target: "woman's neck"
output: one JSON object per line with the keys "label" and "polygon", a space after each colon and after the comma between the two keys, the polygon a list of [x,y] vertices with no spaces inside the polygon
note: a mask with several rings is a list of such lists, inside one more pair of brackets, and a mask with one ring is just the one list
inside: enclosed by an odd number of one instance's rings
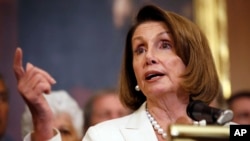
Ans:
{"label": "woman's neck", "polygon": [[182,122],[184,118],[185,119],[188,121],[191,121],[191,119],[187,116],[186,111],[187,106],[189,102],[189,98],[187,96],[186,98],[182,97],[182,98],[175,96],[170,96],[168,97],[159,99],[156,101],[148,99],[147,100],[147,106],[148,110],[150,113],[157,121],[162,127],[167,127],[171,124],[172,124],[181,119]]}

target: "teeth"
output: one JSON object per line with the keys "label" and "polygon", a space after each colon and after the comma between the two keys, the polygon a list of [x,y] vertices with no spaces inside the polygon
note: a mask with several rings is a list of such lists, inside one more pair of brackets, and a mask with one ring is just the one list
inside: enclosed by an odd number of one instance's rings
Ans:
{"label": "teeth", "polygon": [[149,80],[153,78],[154,77],[158,76],[162,76],[162,74],[150,74],[146,76],[146,80]]}
{"label": "teeth", "polygon": [[155,74],[150,74],[146,77],[150,77]]}
{"label": "teeth", "polygon": [[148,80],[149,80],[158,74],[150,74],[145,78]]}

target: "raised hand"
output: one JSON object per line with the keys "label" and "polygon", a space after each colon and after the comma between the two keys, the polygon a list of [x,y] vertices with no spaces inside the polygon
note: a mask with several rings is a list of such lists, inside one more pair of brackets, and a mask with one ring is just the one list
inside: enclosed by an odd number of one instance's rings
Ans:
{"label": "raised hand", "polygon": [[53,135],[53,115],[51,110],[46,100],[43,95],[44,93],[48,94],[51,90],[51,85],[56,83],[56,81],[45,71],[29,63],[26,64],[26,69],[23,68],[22,58],[23,56],[21,48],[17,48],[15,53],[13,67],[17,81],[17,87],[19,92],[28,106],[31,112],[33,119],[34,129],[35,133],[33,134],[34,140],[38,141],[46,140],[52,137]]}
{"label": "raised hand", "polygon": [[22,65],[22,52],[21,48],[17,48],[15,54],[14,60],[14,64],[13,65],[15,74],[18,84],[18,90],[27,102],[31,104],[37,104],[35,103],[40,102],[39,100],[43,93],[49,93],[51,90],[51,85],[56,83],[54,82],[56,82],[48,73],[41,69],[32,65],[31,63],[27,63],[26,65],[26,69],[25,71]]}

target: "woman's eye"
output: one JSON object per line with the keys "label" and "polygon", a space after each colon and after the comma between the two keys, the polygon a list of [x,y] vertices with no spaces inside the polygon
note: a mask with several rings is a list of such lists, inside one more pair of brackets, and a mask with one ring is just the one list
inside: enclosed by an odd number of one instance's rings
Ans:
{"label": "woman's eye", "polygon": [[138,47],[135,51],[136,54],[140,54],[144,52],[145,50],[146,49],[142,47]]}
{"label": "woman's eye", "polygon": [[171,47],[170,43],[166,41],[162,41],[161,46],[163,48],[170,49]]}
{"label": "woman's eye", "polygon": [[71,132],[67,129],[59,129],[59,131],[61,134],[62,135],[66,136],[71,134]]}

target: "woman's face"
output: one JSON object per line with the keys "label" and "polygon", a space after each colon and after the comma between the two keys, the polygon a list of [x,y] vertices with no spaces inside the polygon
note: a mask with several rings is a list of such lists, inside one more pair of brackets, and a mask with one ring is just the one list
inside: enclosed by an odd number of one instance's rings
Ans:
{"label": "woman's face", "polygon": [[61,113],[56,116],[55,123],[54,122],[55,126],[55,129],[56,127],[59,131],[61,135],[62,139],[62,141],[80,141],[80,139],[78,138],[76,130],[73,125],[72,120],[72,119],[69,114],[65,113]]}
{"label": "woman's face", "polygon": [[119,96],[114,93],[115,94],[111,93],[109,94],[105,94],[99,97],[94,101],[92,109],[91,121],[91,125],[94,125],[101,122],[112,119],[124,116],[130,113],[131,111],[122,105],[121,100],[120,102]]}
{"label": "woman's face", "polygon": [[133,62],[133,66],[138,85],[143,93],[147,96],[150,94],[164,94],[167,92],[171,92],[176,93],[180,88],[180,84],[179,86],[181,80],[180,75],[185,71],[185,66],[183,62],[180,57],[176,55],[174,48],[174,42],[171,34],[167,26],[162,22],[156,22],[150,21],[152,22],[147,22],[143,23],[137,27],[132,37]]}

